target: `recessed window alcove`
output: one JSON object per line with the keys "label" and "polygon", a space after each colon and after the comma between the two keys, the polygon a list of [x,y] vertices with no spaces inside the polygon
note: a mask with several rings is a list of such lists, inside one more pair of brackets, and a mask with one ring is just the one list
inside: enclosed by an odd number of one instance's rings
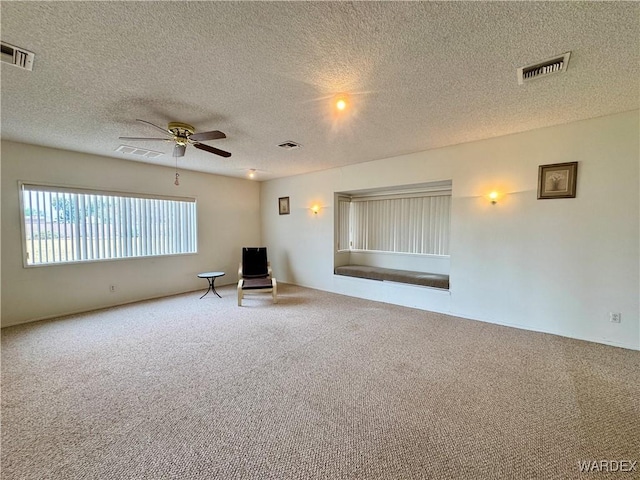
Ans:
{"label": "recessed window alcove", "polygon": [[449,275],[450,259],[449,252],[452,181],[446,180],[436,182],[362,190],[335,192],[335,202],[336,208],[334,229],[335,237],[334,274],[343,275],[381,281],[390,281],[445,289],[449,288]]}

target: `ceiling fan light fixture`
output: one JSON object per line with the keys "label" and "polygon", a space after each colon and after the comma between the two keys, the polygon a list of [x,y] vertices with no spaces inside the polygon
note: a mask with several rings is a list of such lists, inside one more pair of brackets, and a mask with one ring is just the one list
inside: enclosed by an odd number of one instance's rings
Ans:
{"label": "ceiling fan light fixture", "polygon": [[185,154],[186,148],[186,144],[184,144],[180,142],[176,142],[176,144],[174,147],[173,156],[176,157],[183,157]]}
{"label": "ceiling fan light fixture", "polygon": [[173,139],[177,145],[183,146],[187,145],[189,141],[189,137],[194,134],[195,130],[194,127],[188,124],[179,122],[170,122],[168,125],[168,129],[173,135]]}
{"label": "ceiling fan light fixture", "polygon": [[195,148],[227,158],[232,154],[203,143],[202,141],[222,139],[226,138],[225,134],[219,130],[195,133],[195,129],[192,125],[180,122],[170,122],[166,129],[147,121],[138,118],[137,121],[152,127],[164,133],[167,138],[131,137],[118,137],[122,140],[139,141],[156,141],[173,142],[175,143],[173,155],[176,157],[180,157],[184,156],[187,145],[191,145]]}
{"label": "ceiling fan light fixture", "polygon": [[180,122],[170,122],[168,125],[168,130],[177,136],[188,136],[192,135],[196,131],[194,127],[188,124]]}

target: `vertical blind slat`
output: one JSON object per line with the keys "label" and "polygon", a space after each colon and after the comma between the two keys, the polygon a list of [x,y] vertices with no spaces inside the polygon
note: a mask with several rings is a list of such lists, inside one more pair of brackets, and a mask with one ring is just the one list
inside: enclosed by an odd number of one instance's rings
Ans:
{"label": "vertical blind slat", "polygon": [[47,214],[45,214],[45,222],[47,233],[47,243],[49,243],[49,236],[51,237],[51,241],[52,259],[55,263],[56,259],[56,250],[55,246],[56,242],[53,230],[53,206],[52,195],[49,191],[47,197],[48,213],[48,222],[47,219]]}
{"label": "vertical blind slat", "polygon": [[42,263],[42,245],[41,226],[40,203],[40,194],[36,192],[36,206],[37,214],[38,246],[38,263]]}
{"label": "vertical blind slat", "polygon": [[29,214],[30,222],[30,227],[31,249],[31,253],[29,257],[30,263],[33,264],[35,260],[35,247],[33,221],[33,205],[31,192],[27,192],[27,194],[30,216]]}
{"label": "vertical blind slat", "polygon": [[56,213],[57,220],[58,242],[58,246],[60,258],[60,262],[66,260],[66,255],[63,256],[63,242],[66,248],[66,234],[63,240],[61,229],[61,224],[62,220],[60,217],[59,209],[60,201],[60,194],[56,193],[56,205],[58,205]]}
{"label": "vertical blind slat", "polygon": [[106,200],[107,204],[106,205],[106,229],[107,235],[106,233],[107,254],[108,258],[113,258],[112,231],[112,214],[111,216],[112,210],[112,201],[111,197],[107,197]]}
{"label": "vertical blind slat", "polygon": [[71,199],[70,200],[73,204],[74,216],[72,226],[72,248],[73,256],[74,260],[81,260],[80,251],[80,231],[77,223],[80,215],[78,195],[70,195]]}
{"label": "vertical blind slat", "polygon": [[101,211],[100,210],[100,204],[99,199],[96,195],[92,197],[93,207],[93,220],[95,233],[94,238],[94,249],[95,255],[94,259],[102,259],[102,246],[100,240],[100,227],[99,223]]}

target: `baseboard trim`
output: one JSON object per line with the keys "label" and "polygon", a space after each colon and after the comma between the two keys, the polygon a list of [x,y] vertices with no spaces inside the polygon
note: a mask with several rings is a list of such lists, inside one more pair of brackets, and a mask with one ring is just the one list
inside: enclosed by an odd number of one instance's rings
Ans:
{"label": "baseboard trim", "polygon": [[466,316],[452,312],[447,314],[449,315],[490,324],[502,326],[551,335],[599,344],[636,351],[640,351],[640,345],[635,345],[612,341],[605,339],[597,339],[581,337],[549,330],[532,328],[532,327],[524,325],[505,322],[501,322],[477,318]]}
{"label": "baseboard trim", "polygon": [[189,290],[166,294],[147,297],[109,304],[93,307],[86,309],[82,309],[59,313],[35,318],[8,324],[2,325],[2,329],[10,327],[28,324],[38,322],[56,319],[79,314],[93,312],[136,303],[152,300],[180,295],[188,293],[197,292],[204,289],[199,288],[197,289]]}

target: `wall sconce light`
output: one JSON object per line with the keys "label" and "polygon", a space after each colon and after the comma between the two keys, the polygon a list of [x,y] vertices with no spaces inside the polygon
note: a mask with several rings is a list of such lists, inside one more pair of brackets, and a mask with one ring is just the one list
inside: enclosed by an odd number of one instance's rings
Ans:
{"label": "wall sconce light", "polygon": [[317,215],[319,212],[321,207],[319,205],[315,204],[314,205],[310,207],[310,209],[313,213]]}
{"label": "wall sconce light", "polygon": [[489,199],[491,200],[491,204],[494,205],[497,203],[499,196],[498,192],[494,191],[492,191],[489,195]]}
{"label": "wall sconce light", "polygon": [[256,170],[254,169],[249,169],[247,174],[249,178],[254,179],[256,175]]}

